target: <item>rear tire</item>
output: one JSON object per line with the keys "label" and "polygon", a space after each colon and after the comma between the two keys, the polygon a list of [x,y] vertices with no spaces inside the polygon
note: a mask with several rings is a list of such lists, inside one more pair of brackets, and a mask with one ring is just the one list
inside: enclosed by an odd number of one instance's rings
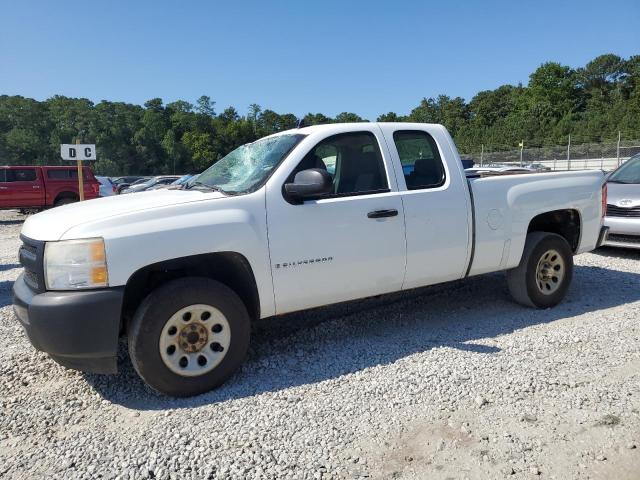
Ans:
{"label": "rear tire", "polygon": [[244,304],[235,292],[219,282],[203,277],[189,277],[171,281],[152,291],[140,304],[128,328],[128,344],[130,357],[135,370],[146,383],[158,392],[171,396],[182,397],[197,395],[218,387],[234,373],[242,363],[248,350],[250,334],[250,317]]}
{"label": "rear tire", "polygon": [[64,197],[55,201],[54,206],[54,207],[58,207],[64,205],[77,202],[79,200],[78,199],[70,197]]}
{"label": "rear tire", "polygon": [[514,300],[523,305],[535,308],[550,308],[560,303],[565,296],[571,283],[573,272],[573,254],[569,245],[564,237],[553,233],[545,232],[532,232],[527,235],[524,249],[519,267],[507,271],[507,281],[510,293]]}

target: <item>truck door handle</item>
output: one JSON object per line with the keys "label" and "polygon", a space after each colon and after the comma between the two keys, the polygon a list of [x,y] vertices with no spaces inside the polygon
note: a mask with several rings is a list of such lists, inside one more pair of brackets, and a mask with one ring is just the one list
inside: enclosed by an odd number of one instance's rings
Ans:
{"label": "truck door handle", "polygon": [[378,210],[370,212],[367,215],[368,218],[374,218],[372,219],[380,218],[397,216],[399,212],[395,209],[387,209],[385,210]]}
{"label": "truck door handle", "polygon": [[41,187],[39,186],[35,185],[37,186],[32,186],[33,189],[37,189]]}

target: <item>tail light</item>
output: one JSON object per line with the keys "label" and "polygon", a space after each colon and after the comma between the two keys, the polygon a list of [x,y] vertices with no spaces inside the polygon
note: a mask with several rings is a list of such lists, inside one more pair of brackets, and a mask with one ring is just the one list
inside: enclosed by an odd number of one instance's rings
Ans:
{"label": "tail light", "polygon": [[114,184],[112,184],[112,192],[115,194],[117,191],[116,185]]}
{"label": "tail light", "polygon": [[602,216],[603,218],[606,214],[607,208],[607,184],[605,183],[602,187]]}
{"label": "tail light", "polygon": [[97,183],[92,183],[91,186],[93,193],[97,195],[98,193],[99,195],[99,184]]}

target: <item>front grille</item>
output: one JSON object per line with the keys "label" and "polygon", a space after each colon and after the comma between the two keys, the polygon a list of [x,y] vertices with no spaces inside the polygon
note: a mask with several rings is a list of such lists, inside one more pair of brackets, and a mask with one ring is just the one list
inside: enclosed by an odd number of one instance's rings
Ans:
{"label": "front grille", "polygon": [[20,262],[24,268],[24,279],[29,287],[38,292],[42,292],[45,290],[44,277],[44,246],[45,242],[33,240],[21,235],[22,244],[19,250],[19,258]]}
{"label": "front grille", "polygon": [[614,217],[640,217],[640,207],[633,207],[629,208],[619,207],[614,205],[608,204],[607,207],[606,215]]}
{"label": "front grille", "polygon": [[625,243],[640,244],[640,236],[627,235],[621,234],[614,234],[610,233],[607,237],[607,241]]}

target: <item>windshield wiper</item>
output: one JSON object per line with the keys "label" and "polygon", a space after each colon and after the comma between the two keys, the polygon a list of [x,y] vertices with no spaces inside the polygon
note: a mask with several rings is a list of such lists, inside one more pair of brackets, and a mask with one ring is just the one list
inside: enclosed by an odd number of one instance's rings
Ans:
{"label": "windshield wiper", "polygon": [[217,191],[226,195],[228,193],[219,187],[210,185],[200,181],[195,181],[191,183],[184,189],[190,189],[197,186],[198,187],[203,187],[209,190],[213,191]]}
{"label": "windshield wiper", "polygon": [[614,180],[610,180],[606,181],[609,183],[626,184],[635,184],[635,182],[628,182],[620,180],[618,180],[612,179]]}

